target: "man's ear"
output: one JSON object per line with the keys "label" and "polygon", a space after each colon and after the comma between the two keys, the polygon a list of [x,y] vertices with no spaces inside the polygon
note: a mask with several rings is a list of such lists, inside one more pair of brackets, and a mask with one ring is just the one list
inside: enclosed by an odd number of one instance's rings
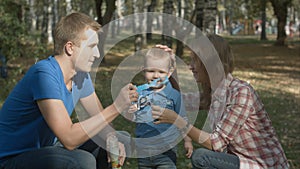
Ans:
{"label": "man's ear", "polygon": [[64,47],[65,53],[69,56],[71,56],[73,53],[73,43],[70,41],[68,41]]}

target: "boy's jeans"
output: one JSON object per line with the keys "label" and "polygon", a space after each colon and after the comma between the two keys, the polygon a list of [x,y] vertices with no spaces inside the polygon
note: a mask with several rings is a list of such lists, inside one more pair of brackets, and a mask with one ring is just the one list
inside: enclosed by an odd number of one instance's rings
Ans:
{"label": "boy's jeans", "polygon": [[192,161],[193,169],[235,169],[239,169],[239,164],[240,162],[238,156],[230,154],[220,152],[216,152],[203,148],[201,148],[194,151],[192,157]]}
{"label": "boy's jeans", "polygon": [[176,152],[173,150],[175,149],[171,149],[164,153],[152,156],[143,158],[139,158],[138,161],[138,168],[141,169],[154,169],[152,168],[159,169],[176,169],[176,157],[177,159]]}

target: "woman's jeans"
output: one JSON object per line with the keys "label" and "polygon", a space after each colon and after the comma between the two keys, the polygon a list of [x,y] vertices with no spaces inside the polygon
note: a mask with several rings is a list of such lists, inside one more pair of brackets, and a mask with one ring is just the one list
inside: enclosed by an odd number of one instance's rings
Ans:
{"label": "woman's jeans", "polygon": [[64,148],[60,146],[52,146],[46,147],[23,153],[14,157],[12,157],[0,164],[0,169],[96,169],[96,166],[104,168],[108,167],[106,151],[100,148],[95,157],[92,152],[99,147],[91,139],[77,149],[71,151]]}
{"label": "woman's jeans", "polygon": [[239,164],[240,162],[238,156],[226,153],[219,152],[215,152],[207,149],[201,148],[194,151],[192,157],[192,161],[193,169],[239,169]]}

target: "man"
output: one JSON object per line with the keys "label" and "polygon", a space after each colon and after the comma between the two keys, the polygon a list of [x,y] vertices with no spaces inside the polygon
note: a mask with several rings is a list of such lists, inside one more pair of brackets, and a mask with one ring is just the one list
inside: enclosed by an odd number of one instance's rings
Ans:
{"label": "man", "polygon": [[[56,27],[54,34],[54,42],[55,55],[40,61],[31,67],[7,98],[0,112],[0,168],[44,169],[69,168],[91,169],[96,168],[96,161],[92,154],[77,148],[87,142],[91,142],[90,138],[95,136],[101,131],[122,111],[131,104],[131,102],[136,101],[138,96],[135,88],[130,83],[121,89],[120,93],[113,104],[104,109],[96,95],[89,73],[91,70],[94,60],[100,57],[99,51],[97,45],[99,40],[98,33],[100,30],[100,25],[92,19],[86,15],[81,13],[73,13],[60,20]],[[73,111],[75,106],[79,100],[83,107],[91,116],[91,117],[83,121],[75,123],[72,122],[70,116]],[[121,153],[120,163],[123,164],[125,156],[124,151],[124,146]],[[57,138],[64,147],[53,146]]]}

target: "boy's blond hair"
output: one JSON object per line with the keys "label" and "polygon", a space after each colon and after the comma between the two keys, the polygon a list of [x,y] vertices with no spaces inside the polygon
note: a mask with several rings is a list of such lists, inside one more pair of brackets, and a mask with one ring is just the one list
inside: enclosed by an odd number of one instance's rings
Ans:
{"label": "boy's blond hair", "polygon": [[144,60],[144,64],[145,68],[147,65],[147,61],[151,59],[152,60],[167,60],[168,58],[169,62],[169,69],[170,69],[174,70],[176,67],[176,61],[175,56],[171,54],[172,53],[166,51],[163,49],[157,48],[156,47],[149,49],[149,50],[146,54]]}

